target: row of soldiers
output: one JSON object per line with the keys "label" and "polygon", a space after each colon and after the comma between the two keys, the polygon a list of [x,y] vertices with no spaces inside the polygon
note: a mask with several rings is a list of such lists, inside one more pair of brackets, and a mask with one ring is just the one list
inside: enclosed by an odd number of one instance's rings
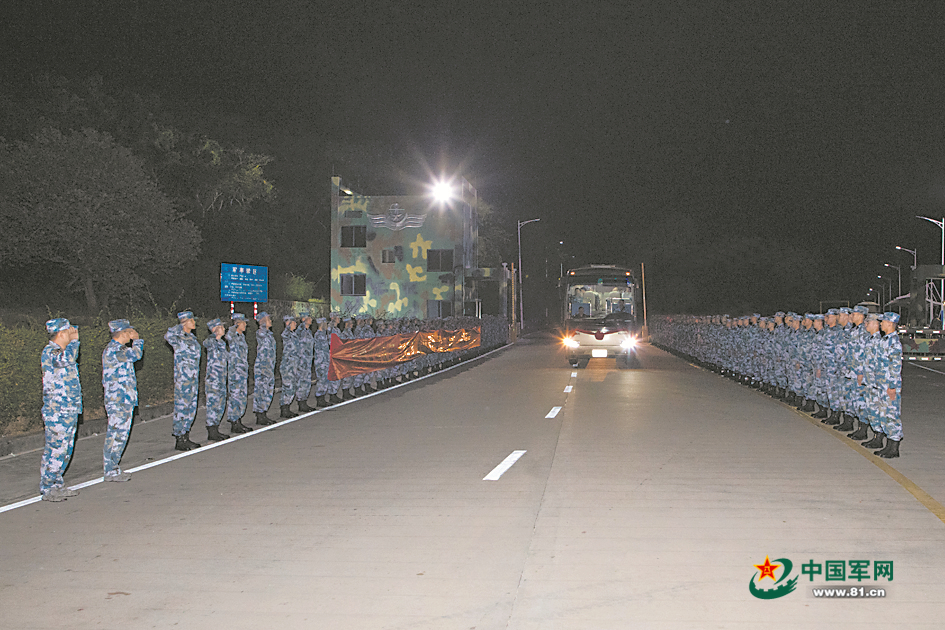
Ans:
{"label": "row of soldiers", "polygon": [[[326,407],[407,381],[457,362],[462,357],[459,351],[422,355],[386,368],[337,380],[329,378],[331,334],[337,334],[343,341],[413,333],[423,330],[454,329],[481,325],[477,318],[461,317],[427,320],[408,318],[375,321],[372,317],[342,317],[340,313],[331,313],[328,318],[316,317],[304,310],[299,313],[283,315],[282,354],[278,369],[281,377],[280,418],[291,418],[297,415],[290,407],[295,402],[300,413],[314,411],[308,403],[314,384],[316,407]],[[218,429],[225,412],[233,435],[253,430],[241,422],[247,407],[248,347],[245,338],[247,318],[234,312],[229,330],[219,318],[206,323],[211,335],[202,343],[207,353],[205,377],[206,423],[209,441],[221,441],[231,436]],[[201,446],[190,439],[190,431],[196,414],[201,346],[194,334],[196,321],[191,310],[178,313],[179,324],[168,329],[165,339],[174,350],[175,403],[173,429],[176,450],[187,451]],[[272,330],[272,316],[261,311],[256,317],[256,354],[253,366],[254,384],[253,410],[258,427],[274,424],[267,414],[274,398],[277,351],[276,337]]]}
{"label": "row of soldiers", "polygon": [[[457,363],[465,353],[457,351],[421,355],[390,367],[338,380],[329,379],[330,340],[333,333],[343,340],[362,339],[440,329],[450,330],[481,326],[483,343],[498,345],[508,330],[496,331],[497,323],[466,317],[423,320],[408,318],[375,321],[371,316],[353,318],[334,313],[328,318],[314,318],[305,310],[296,315],[284,315],[283,350],[279,368],[282,381],[281,418],[295,417],[289,406],[297,401],[300,413],[314,410],[308,404],[314,378],[317,407],[325,407],[410,380]],[[253,430],[242,423],[248,400],[249,347],[245,336],[249,320],[241,313],[232,313],[229,327],[220,317],[206,322],[210,335],[201,343],[195,335],[196,319],[191,310],[177,313],[179,323],[169,328],[164,337],[174,351],[174,401],[173,432],[176,450],[186,451],[201,446],[189,438],[198,405],[200,359],[206,350],[205,386],[207,439],[216,442],[231,437],[219,429],[225,413],[232,433],[239,434]],[[63,474],[71,459],[79,415],[83,410],[78,368],[79,347],[78,328],[62,317],[45,322],[50,338],[40,357],[43,374],[43,416],[46,440],[41,466],[40,490],[43,500],[59,502],[79,493],[64,486]],[[106,481],[128,481],[131,475],[118,467],[127,442],[138,397],[134,364],[143,357],[144,343],[127,319],[108,322],[112,338],[103,352],[103,383],[108,424],[104,450],[104,477]],[[267,415],[274,397],[277,347],[270,314],[261,311],[256,317],[253,408],[258,426],[275,424]]]}
{"label": "row of soldiers", "polygon": [[840,431],[852,431],[847,436],[874,450],[874,454],[886,458],[898,457],[902,437],[901,412],[901,392],[902,346],[897,333],[899,315],[895,313],[870,313],[864,305],[827,310],[826,314],[779,312],[769,318],[757,314],[736,318],[727,315],[670,317],[657,321],[651,329],[654,341],[704,366],[792,405]]}

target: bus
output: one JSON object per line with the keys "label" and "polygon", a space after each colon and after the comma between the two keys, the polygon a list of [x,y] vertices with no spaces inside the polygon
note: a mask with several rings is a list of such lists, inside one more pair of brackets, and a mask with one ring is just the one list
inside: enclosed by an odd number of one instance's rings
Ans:
{"label": "bus", "polygon": [[594,264],[567,270],[561,282],[562,326],[562,342],[566,349],[569,363],[576,368],[585,358],[614,358],[628,367],[638,364],[636,352],[643,322],[642,305],[642,293],[634,270],[616,265]]}

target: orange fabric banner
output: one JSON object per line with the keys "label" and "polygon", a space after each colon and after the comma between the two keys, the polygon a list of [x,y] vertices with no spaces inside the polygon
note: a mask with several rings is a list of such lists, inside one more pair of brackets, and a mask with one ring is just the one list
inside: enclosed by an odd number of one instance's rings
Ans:
{"label": "orange fabric banner", "polygon": [[336,334],[331,335],[330,349],[329,380],[336,380],[391,367],[427,354],[465,350],[480,347],[480,329],[479,327],[471,329],[423,331],[414,333],[367,339],[343,340]]}

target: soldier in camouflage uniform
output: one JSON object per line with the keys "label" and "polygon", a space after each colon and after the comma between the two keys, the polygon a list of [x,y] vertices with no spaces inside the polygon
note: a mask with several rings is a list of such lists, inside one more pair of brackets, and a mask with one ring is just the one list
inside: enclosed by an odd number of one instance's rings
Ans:
{"label": "soldier in camouflage uniform", "polygon": [[[341,381],[336,379],[327,381],[325,400],[333,405],[344,401],[339,395],[341,387]],[[329,350],[332,335],[340,335],[341,331],[341,315],[336,312],[330,312],[328,324],[325,332],[329,343]],[[330,366],[330,351],[329,353],[329,368]]]}
{"label": "soldier in camouflage uniform", "polygon": [[[372,339],[377,336],[372,325],[373,323],[373,318],[367,314],[360,322],[359,330],[355,330],[356,339]],[[360,384],[355,383],[356,387],[360,387],[360,392],[362,395],[372,393],[373,389],[370,384],[372,380],[376,379],[376,375],[372,372],[368,372],[360,375]]]}
{"label": "soldier in camouflage uniform", "polygon": [[276,358],[276,341],[271,329],[271,318],[267,312],[259,312],[256,318],[259,327],[256,332],[256,354],[254,364],[254,392],[253,409],[258,427],[274,424],[274,421],[268,418],[267,413],[272,402],[275,382],[274,373]]}
{"label": "soldier in camouflage uniform", "polygon": [[298,410],[303,414],[314,410],[308,404],[308,399],[311,393],[312,384],[314,352],[314,338],[311,328],[313,321],[311,315],[306,309],[300,312],[300,322],[295,331],[296,339],[296,350],[297,354],[295,398],[298,402]]}
{"label": "soldier in camouflage uniform", "polygon": [[241,313],[235,313],[231,316],[233,324],[227,331],[225,336],[228,347],[228,392],[227,417],[230,424],[232,434],[238,434],[250,432],[252,428],[243,425],[241,420],[246,410],[248,395],[248,345],[245,338],[245,331],[247,327],[247,318]]}
{"label": "soldier in camouflage uniform", "polygon": [[281,334],[283,341],[283,351],[279,367],[282,383],[282,388],[280,402],[280,418],[292,418],[298,415],[289,408],[295,398],[297,378],[296,370],[298,362],[297,338],[295,332],[298,322],[295,316],[290,314],[283,317],[285,326]]}
{"label": "soldier in camouflage uniform", "polygon": [[869,310],[864,306],[856,305],[850,315],[852,327],[848,344],[846,367],[849,387],[848,391],[849,399],[848,403],[858,422],[858,428],[847,437],[859,441],[867,439],[870,426],[866,401],[866,388],[864,384],[866,372],[866,363],[868,344],[871,335],[867,332],[865,320]]}
{"label": "soldier in camouflage uniform", "polygon": [[[355,377],[346,377],[341,379],[340,386],[342,400],[350,400],[356,397],[357,394],[352,395],[349,390],[352,388]],[[354,321],[350,316],[343,319],[344,324],[344,328],[339,335],[340,339],[344,341],[352,340],[356,338],[353,331]]]}
{"label": "soldier in camouflage uniform", "polygon": [[211,335],[204,340],[203,345],[207,353],[206,371],[204,380],[206,404],[206,424],[209,440],[217,442],[226,439],[230,436],[219,432],[219,425],[222,420],[227,402],[227,378],[229,353],[224,339],[225,327],[221,319],[217,318],[206,323]]}
{"label": "soldier in camouflage uniform", "polygon": [[884,434],[881,419],[879,415],[879,393],[876,384],[876,376],[879,369],[882,339],[880,322],[883,315],[876,313],[870,313],[866,318],[866,330],[867,334],[863,364],[863,377],[860,381],[862,393],[864,399],[861,419],[868,421],[870,427],[874,434],[873,438],[862,443],[865,448],[879,449],[884,446]]}
{"label": "soldier in camouflage uniform", "polygon": [[43,376],[43,397],[42,416],[45,428],[45,445],[42,457],[40,487],[42,499],[46,501],[58,502],[77,495],[79,491],[64,487],[63,474],[71,459],[75,438],[78,416],[82,411],[82,396],[77,363],[78,352],[80,344],[77,330],[66,318],[55,318],[46,322],[46,329],[50,336],[50,340],[41,353],[41,365]]}
{"label": "soldier in camouflage uniform", "polygon": [[849,431],[854,429],[855,416],[852,406],[852,400],[851,391],[854,383],[849,376],[848,361],[851,350],[851,335],[853,328],[850,318],[853,309],[842,307],[837,310],[836,340],[835,348],[837,403],[842,413],[841,417],[843,422],[833,429],[840,431]]}
{"label": "soldier in camouflage uniform", "polygon": [[196,415],[199,389],[199,366],[201,355],[201,346],[193,332],[196,326],[192,311],[184,311],[177,314],[180,323],[169,328],[164,338],[174,351],[174,374],[175,394],[173,432],[176,441],[175,450],[186,451],[197,448],[201,445],[191,441],[189,434]]}
{"label": "soldier in camouflage uniform", "polygon": [[[127,319],[120,319],[109,322],[109,329],[112,336],[103,353],[102,362],[103,370],[102,377],[105,407],[108,418],[107,431],[103,451],[105,481],[118,482],[128,481],[132,474],[121,471],[119,463],[126,446],[132,422],[134,409],[138,403],[138,395],[134,363],[142,358],[144,342],[139,338],[138,334]],[[132,341],[132,348],[127,346],[128,341]]]}
{"label": "soldier in camouflage uniform", "polygon": [[877,412],[882,430],[886,437],[886,446],[873,454],[885,458],[899,458],[899,447],[903,436],[901,421],[901,393],[902,345],[897,333],[899,315],[893,312],[885,312],[880,325],[884,335],[879,345],[873,377],[873,385],[877,402]]}
{"label": "soldier in camouflage uniform", "polygon": [[316,407],[322,408],[330,406],[334,403],[329,399],[330,389],[328,378],[330,363],[330,334],[328,328],[328,320],[322,316],[316,319],[317,328],[313,336],[313,356],[316,384],[315,383]]}

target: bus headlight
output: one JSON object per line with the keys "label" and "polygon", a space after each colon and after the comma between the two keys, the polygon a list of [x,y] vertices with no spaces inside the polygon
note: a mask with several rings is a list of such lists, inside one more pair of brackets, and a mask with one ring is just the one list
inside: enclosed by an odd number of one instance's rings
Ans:
{"label": "bus headlight", "polygon": [[569,348],[577,348],[581,345],[571,337],[566,337],[562,339],[562,343]]}
{"label": "bus headlight", "polygon": [[636,347],[637,343],[637,339],[631,336],[627,338],[621,343],[621,347],[628,350]]}

